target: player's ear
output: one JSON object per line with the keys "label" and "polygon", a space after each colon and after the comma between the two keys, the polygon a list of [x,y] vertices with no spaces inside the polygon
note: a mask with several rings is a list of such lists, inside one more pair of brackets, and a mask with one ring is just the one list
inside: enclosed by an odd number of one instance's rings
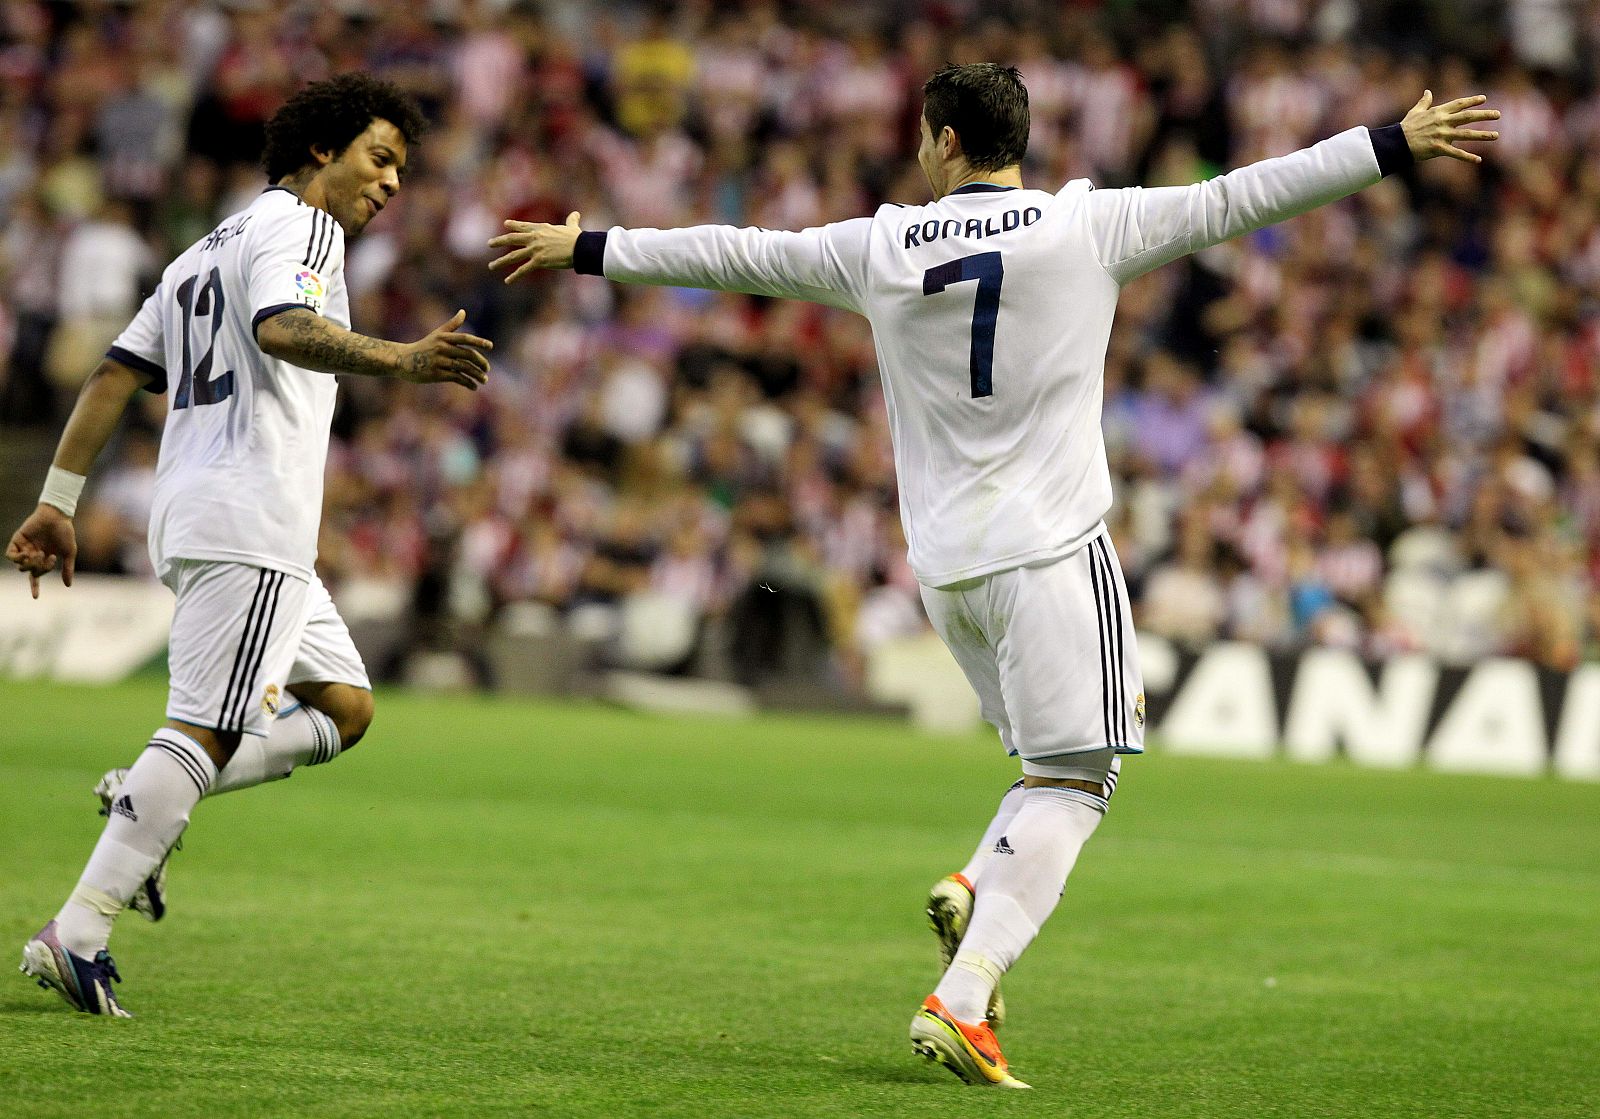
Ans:
{"label": "player's ear", "polygon": [[944,158],[949,159],[961,153],[961,144],[958,136],[950,125],[946,125],[941,130],[939,141]]}
{"label": "player's ear", "polygon": [[334,160],[336,153],[331,150],[312,145],[309,150],[312,158],[318,169],[324,167]]}

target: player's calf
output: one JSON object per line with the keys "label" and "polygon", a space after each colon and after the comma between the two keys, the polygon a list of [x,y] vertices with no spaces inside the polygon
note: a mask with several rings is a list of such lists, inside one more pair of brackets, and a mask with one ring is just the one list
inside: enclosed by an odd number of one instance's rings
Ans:
{"label": "player's calf", "polygon": [[[161,920],[166,912],[166,890],[167,866],[172,850],[182,849],[181,838],[143,881],[129,902],[130,907],[152,922]],[[92,790],[101,801],[100,815],[108,818],[117,807],[123,785],[130,771],[126,766],[107,771]]]}

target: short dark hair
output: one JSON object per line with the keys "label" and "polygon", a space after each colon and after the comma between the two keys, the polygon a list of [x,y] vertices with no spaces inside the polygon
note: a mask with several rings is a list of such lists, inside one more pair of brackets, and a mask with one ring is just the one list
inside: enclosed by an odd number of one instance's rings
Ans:
{"label": "short dark hair", "polygon": [[952,128],[961,142],[963,154],[976,170],[996,170],[1021,162],[1027,148],[1030,126],[1028,95],[1018,69],[988,62],[961,65],[945,64],[924,83],[924,116],[935,139],[946,125]]}
{"label": "short dark hair", "polygon": [[350,72],[303,86],[267,121],[261,163],[270,181],[275,183],[312,162],[311,148],[341,153],[378,118],[388,121],[400,131],[409,146],[415,144],[426,130],[426,121],[416,101],[393,84],[361,72]]}

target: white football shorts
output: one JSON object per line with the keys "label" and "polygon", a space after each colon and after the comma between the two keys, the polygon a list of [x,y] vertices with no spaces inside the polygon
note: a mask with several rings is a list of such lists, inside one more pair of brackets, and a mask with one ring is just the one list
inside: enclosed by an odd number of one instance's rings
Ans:
{"label": "white football shorts", "polygon": [[166,582],[177,598],[169,642],[169,690],[167,718],[217,730],[265,736],[285,699],[287,686],[303,682],[342,683],[370,689],[368,673],[321,579],[306,581],[288,573],[231,562],[176,560],[170,565]]}
{"label": "white football shorts", "polygon": [[1144,698],[1135,647],[1136,636],[1125,584],[1107,531],[1103,530],[1077,551],[1045,565],[1012,569],[921,592],[931,622],[959,664],[979,697],[982,717],[996,727],[1009,754],[1020,757],[1025,775],[1115,783],[1117,755],[1143,752]]}

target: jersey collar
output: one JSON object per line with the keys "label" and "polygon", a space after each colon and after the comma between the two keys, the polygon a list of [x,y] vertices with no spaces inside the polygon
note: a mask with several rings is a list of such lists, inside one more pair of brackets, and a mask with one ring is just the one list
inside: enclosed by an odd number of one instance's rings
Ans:
{"label": "jersey collar", "polygon": [[1014,190],[1019,188],[1012,186],[983,182],[972,182],[948,193],[954,195],[976,193],[999,192]]}

